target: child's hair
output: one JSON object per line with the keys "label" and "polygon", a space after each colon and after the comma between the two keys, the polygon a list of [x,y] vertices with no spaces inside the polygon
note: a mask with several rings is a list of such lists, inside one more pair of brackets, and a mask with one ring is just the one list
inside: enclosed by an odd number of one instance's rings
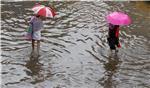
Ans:
{"label": "child's hair", "polygon": [[119,27],[119,25],[114,25],[110,23],[109,24],[109,29],[113,29]]}
{"label": "child's hair", "polygon": [[119,26],[120,25],[115,25],[114,29],[117,29]]}
{"label": "child's hair", "polygon": [[40,16],[41,15],[35,14],[35,16],[39,18]]}

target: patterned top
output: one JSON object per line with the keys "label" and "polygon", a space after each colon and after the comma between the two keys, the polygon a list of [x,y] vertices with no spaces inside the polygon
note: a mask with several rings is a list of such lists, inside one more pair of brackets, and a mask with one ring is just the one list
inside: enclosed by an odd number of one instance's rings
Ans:
{"label": "patterned top", "polygon": [[42,30],[43,26],[43,24],[42,20],[36,17],[37,16],[32,16],[34,17],[31,17],[30,24],[32,24],[33,33],[35,31],[37,31]]}

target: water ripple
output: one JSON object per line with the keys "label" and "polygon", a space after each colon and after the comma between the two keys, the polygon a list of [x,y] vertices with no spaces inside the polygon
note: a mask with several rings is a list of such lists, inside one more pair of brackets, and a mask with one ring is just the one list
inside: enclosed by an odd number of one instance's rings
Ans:
{"label": "water ripple", "polygon": [[[41,49],[39,57],[31,53],[31,42],[24,40],[23,34],[28,26],[27,23],[32,14],[31,8],[34,4],[34,2],[25,2],[2,2],[2,10],[1,12],[2,16],[1,29],[2,61],[1,60],[2,68],[2,88],[18,88],[22,87],[31,88],[91,88],[134,88],[132,87],[141,88],[149,88],[150,78],[150,67],[149,62],[150,64],[149,56],[150,58],[149,34],[148,25],[149,19],[144,20],[140,23],[142,18],[146,17],[146,13],[138,13],[137,9],[134,6],[133,2],[129,3],[129,2],[106,2],[101,1],[89,2],[84,1],[54,2],[39,2],[47,5],[50,4],[56,9],[57,13],[56,17],[47,19],[44,22],[44,29],[42,32]],[[112,11],[116,11],[120,11],[124,10],[124,11],[129,13],[135,22],[131,25],[127,27],[121,27],[120,36],[121,47],[122,47],[117,55],[110,55],[109,48],[107,43],[108,27],[105,16]],[[144,29],[140,28],[144,25]]]}

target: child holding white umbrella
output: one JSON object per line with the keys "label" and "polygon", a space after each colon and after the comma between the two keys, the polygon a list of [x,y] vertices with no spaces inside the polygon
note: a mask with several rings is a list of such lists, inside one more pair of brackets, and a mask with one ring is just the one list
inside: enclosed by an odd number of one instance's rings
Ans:
{"label": "child holding white umbrella", "polygon": [[41,32],[43,28],[43,21],[45,18],[46,17],[54,17],[56,15],[54,11],[55,10],[53,10],[49,7],[44,6],[44,5],[37,4],[31,9],[33,10],[35,15],[32,17],[31,18],[30,23],[29,21],[30,28],[28,30],[27,36],[26,37],[27,39],[32,41],[32,52],[34,52],[35,45],[35,41],[37,41],[37,51],[39,56],[40,44],[41,36]]}

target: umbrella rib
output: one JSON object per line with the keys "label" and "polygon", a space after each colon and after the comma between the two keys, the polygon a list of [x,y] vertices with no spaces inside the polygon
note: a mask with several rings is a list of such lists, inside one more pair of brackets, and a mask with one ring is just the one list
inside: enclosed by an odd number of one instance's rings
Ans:
{"label": "umbrella rib", "polygon": [[53,15],[50,8],[46,8],[47,12],[46,10],[47,14],[46,15],[49,16],[48,14],[50,14],[50,18],[51,17],[53,17]]}

